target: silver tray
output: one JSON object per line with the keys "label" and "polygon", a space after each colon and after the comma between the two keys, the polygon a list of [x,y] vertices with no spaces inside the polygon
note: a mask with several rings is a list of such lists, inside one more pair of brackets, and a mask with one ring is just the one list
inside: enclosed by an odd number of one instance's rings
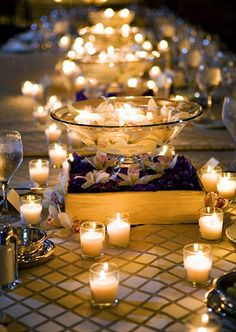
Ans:
{"label": "silver tray", "polygon": [[26,257],[20,257],[18,261],[18,265],[20,269],[28,267],[31,267],[36,265],[41,264],[47,261],[53,257],[55,246],[53,242],[51,240],[47,239],[44,242],[42,247],[40,251],[36,253],[31,255],[27,255]]}
{"label": "silver tray", "polygon": [[233,241],[231,242],[236,243],[236,224],[233,224],[229,226],[226,230],[226,235],[230,241]]}

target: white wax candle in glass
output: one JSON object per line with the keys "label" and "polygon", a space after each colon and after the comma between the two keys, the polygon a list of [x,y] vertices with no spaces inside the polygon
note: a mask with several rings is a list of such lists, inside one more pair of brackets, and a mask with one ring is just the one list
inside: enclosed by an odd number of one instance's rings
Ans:
{"label": "white wax candle in glass", "polygon": [[199,210],[199,223],[200,239],[204,241],[220,241],[222,237],[223,219],[223,213],[222,209],[218,208],[210,207],[204,207]]}
{"label": "white wax candle in glass", "polygon": [[39,195],[25,195],[20,198],[20,206],[21,218],[23,223],[29,225],[38,224],[41,220],[42,205],[41,198]]}
{"label": "white wax candle in glass", "polygon": [[208,192],[217,192],[217,186],[218,174],[219,176],[222,172],[222,170],[219,166],[215,166],[207,165],[209,166],[205,166],[200,169],[200,178],[205,191]]}
{"label": "white wax candle in glass", "polygon": [[117,305],[119,301],[117,297],[118,295],[119,282],[119,278],[118,269],[116,265],[112,263],[105,262],[103,263],[97,263],[93,264],[90,268],[90,279],[91,301],[93,306],[97,308],[102,309],[108,308]]}
{"label": "white wax candle in glass", "polygon": [[67,149],[65,145],[63,144],[56,143],[54,144],[49,145],[49,155],[50,161],[53,167],[54,168],[58,168],[62,167],[62,164],[65,159],[66,159],[67,153]]}
{"label": "white wax candle in glass", "polygon": [[236,173],[227,172],[223,172],[222,174],[218,176],[217,185],[217,191],[220,196],[225,199],[233,200],[235,198],[236,188]]}
{"label": "white wax candle in glass", "polygon": [[38,160],[33,160],[29,161],[29,172],[31,180],[35,182],[38,186],[43,186],[47,185],[47,183],[49,175],[49,161],[44,159],[36,159]]}
{"label": "white wax candle in glass", "polygon": [[103,224],[98,222],[85,222],[81,224],[80,229],[80,234],[81,252],[82,258],[86,259],[90,259],[94,260],[99,259],[104,256],[103,251],[103,246],[105,238],[105,228]]}
{"label": "white wax candle in glass", "polygon": [[208,285],[210,282],[210,273],[212,266],[212,250],[210,246],[206,244],[201,244],[196,243],[192,244],[185,245],[183,250],[184,262],[184,266],[186,273],[187,280],[192,283],[193,287],[197,287],[199,285]]}
{"label": "white wax candle in glass", "polygon": [[42,106],[37,106],[37,108],[33,111],[33,115],[35,123],[38,124],[45,124],[47,122],[48,118],[48,111]]}
{"label": "white wax candle in glass", "polygon": [[129,214],[127,213],[121,213],[117,212],[116,214],[112,214],[107,216],[107,231],[109,238],[109,244],[111,247],[124,248],[128,246],[129,245],[130,231]]}
{"label": "white wax candle in glass", "polygon": [[59,140],[62,133],[62,130],[59,128],[58,127],[55,123],[51,124],[50,124],[48,128],[45,129],[45,134],[48,142],[53,143],[58,142],[58,140]]}

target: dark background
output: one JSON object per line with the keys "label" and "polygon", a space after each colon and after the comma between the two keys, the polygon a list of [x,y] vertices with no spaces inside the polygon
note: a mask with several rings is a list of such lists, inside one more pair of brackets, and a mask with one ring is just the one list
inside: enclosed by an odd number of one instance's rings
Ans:
{"label": "dark background", "polygon": [[[202,26],[207,31],[214,34],[218,34],[223,42],[232,50],[236,51],[236,0],[148,0],[138,1],[142,5],[147,6],[150,8],[159,8],[164,5],[166,5],[171,9],[172,9],[181,17],[188,20],[191,23]],[[48,14],[48,11],[56,4],[51,0],[0,0],[0,43],[5,42],[8,38],[17,33],[28,28],[31,22],[37,20],[42,14]],[[76,0],[72,4],[72,0],[67,0],[67,5],[74,5]]]}

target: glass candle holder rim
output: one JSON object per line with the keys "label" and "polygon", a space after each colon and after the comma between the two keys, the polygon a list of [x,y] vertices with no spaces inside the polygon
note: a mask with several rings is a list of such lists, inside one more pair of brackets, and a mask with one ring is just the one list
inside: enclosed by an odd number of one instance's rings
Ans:
{"label": "glass candle holder rim", "polygon": [[200,172],[201,174],[204,173],[209,173],[213,171],[215,171],[215,173],[223,173],[223,171],[221,167],[217,165],[216,166],[206,165],[200,168]]}
{"label": "glass candle holder rim", "polygon": [[[183,249],[184,254],[192,255],[196,255],[201,251],[205,254],[212,255],[212,248],[209,244],[203,243],[191,243],[184,246]],[[194,246],[197,245],[198,247],[198,251],[194,250]]]}
{"label": "glass candle holder rim", "polygon": [[30,165],[34,166],[38,164],[38,162],[40,162],[42,166],[49,165],[49,160],[45,159],[38,158],[40,159],[33,159],[29,161],[29,165],[32,166]]}
{"label": "glass candle holder rim", "polygon": [[[111,222],[112,221],[123,221],[128,222],[130,217],[130,214],[127,212],[117,212],[113,213],[110,213],[106,215],[106,217],[107,221]],[[116,219],[117,217],[117,213],[119,213],[120,217],[120,219]]]}
{"label": "glass candle holder rim", "polygon": [[[94,231],[98,230],[102,230],[105,226],[104,227],[104,223],[95,221],[86,221],[82,223],[81,222],[80,228],[84,230],[87,230],[94,229]],[[94,226],[96,227],[93,227]]]}
{"label": "glass candle holder rim", "polygon": [[210,215],[214,213],[216,213],[218,215],[223,215],[223,209],[218,207],[208,206],[206,206],[201,208],[197,211],[199,211],[199,215]]}
{"label": "glass candle holder rim", "polygon": [[58,146],[63,147],[61,148],[67,149],[67,147],[65,143],[58,142],[54,142],[54,143],[49,144],[48,148],[49,150],[53,148],[53,149],[57,147]]}
{"label": "glass candle holder rim", "polygon": [[226,178],[231,179],[231,177],[236,180],[236,172],[226,171],[222,171],[221,175],[220,173],[221,178]]}
{"label": "glass candle holder rim", "polygon": [[39,195],[29,194],[27,194],[20,197],[20,201],[23,205],[23,203],[26,204],[33,202],[34,203],[39,204],[40,202],[40,205],[42,201],[42,197]]}
{"label": "glass candle holder rim", "polygon": [[[93,274],[100,275],[100,272],[103,271],[104,271],[105,274],[108,275],[116,273],[118,273],[119,269],[117,265],[115,263],[109,262],[97,262],[93,264],[92,264],[89,269],[89,272],[92,272]],[[102,266],[105,266],[103,265],[107,263],[108,269],[109,267],[111,268],[110,270],[106,270],[102,269]]]}
{"label": "glass candle holder rim", "polygon": [[[64,106],[60,108],[54,109],[50,112],[50,116],[56,121],[69,125],[77,126],[87,128],[106,128],[110,129],[123,128],[140,128],[161,127],[165,127],[171,125],[175,125],[187,122],[194,119],[199,116],[203,113],[202,107],[198,104],[193,102],[187,101],[181,101],[150,96],[125,96],[121,97],[113,97],[105,98],[101,97],[97,98],[92,98],[85,101],[81,101],[70,104],[70,110],[78,111],[75,106],[81,106],[83,110],[85,106],[95,104],[92,106],[96,107],[100,104],[105,101],[111,103],[116,101],[119,102],[131,102],[133,101],[147,103],[148,100],[152,99],[157,102],[159,102],[161,107],[165,105],[168,106],[174,106],[177,110],[181,106],[187,105],[192,107],[193,113],[191,116],[173,121],[148,124],[124,125],[101,125],[87,124],[77,123],[72,120],[65,119],[65,115],[63,116],[58,114],[59,112],[63,114],[63,111],[67,109],[68,106]],[[137,104],[141,107],[143,104]],[[190,111],[188,108],[188,112]],[[147,105],[144,106],[147,107]]]}

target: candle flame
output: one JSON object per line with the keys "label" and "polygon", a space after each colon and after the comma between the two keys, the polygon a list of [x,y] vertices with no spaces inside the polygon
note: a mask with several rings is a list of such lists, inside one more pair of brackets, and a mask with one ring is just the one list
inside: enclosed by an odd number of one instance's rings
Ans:
{"label": "candle flame", "polygon": [[70,153],[69,155],[69,159],[72,163],[74,160],[74,158],[72,153]]}
{"label": "candle flame", "polygon": [[109,266],[108,262],[104,262],[103,267],[103,271],[108,271],[109,267]]}
{"label": "candle flame", "polygon": [[108,8],[104,11],[104,15],[108,18],[110,18],[114,16],[114,12],[112,8]]}
{"label": "candle flame", "polygon": [[167,41],[165,40],[161,40],[158,45],[158,48],[159,50],[164,52],[167,51],[168,47],[169,46]]}
{"label": "candle flame", "polygon": [[92,222],[92,229],[95,230],[96,228],[96,222]]}
{"label": "candle flame", "polygon": [[199,244],[195,243],[194,244],[194,252],[198,252],[199,250]]}
{"label": "candle flame", "polygon": [[130,12],[127,8],[125,8],[121,10],[118,12],[118,15],[122,18],[127,18],[129,16]]}
{"label": "candle flame", "polygon": [[38,159],[38,161],[36,163],[36,167],[37,169],[41,169],[42,167],[42,163],[43,165],[42,160],[43,159]]}
{"label": "candle flame", "polygon": [[53,132],[57,129],[57,125],[54,123],[50,125],[49,126],[49,130]]}
{"label": "candle flame", "polygon": [[208,324],[209,322],[209,315],[205,313],[206,314],[202,314],[201,318],[201,322],[204,324]]}
{"label": "candle flame", "polygon": [[116,221],[120,221],[121,219],[121,214],[122,213],[118,212],[116,214]]}
{"label": "candle flame", "polygon": [[99,277],[101,279],[105,279],[106,278],[106,274],[103,269],[101,272],[100,270]]}

